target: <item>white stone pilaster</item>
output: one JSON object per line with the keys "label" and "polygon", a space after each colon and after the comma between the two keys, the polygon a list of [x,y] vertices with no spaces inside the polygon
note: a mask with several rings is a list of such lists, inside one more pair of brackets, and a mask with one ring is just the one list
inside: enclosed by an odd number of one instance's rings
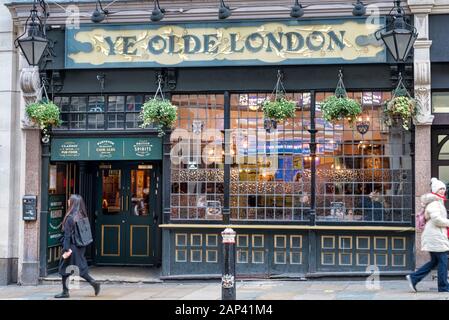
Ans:
{"label": "white stone pilaster", "polygon": [[[415,153],[415,207],[417,211],[420,207],[419,197],[424,193],[429,192],[428,188],[431,177],[431,127],[434,117],[432,114],[431,85],[431,70],[430,49],[432,42],[429,38],[429,16],[435,3],[435,0],[409,0],[408,3],[411,11],[414,16],[414,24],[418,32],[418,37],[414,45],[414,88],[415,98],[419,101],[420,111],[415,120],[416,129],[415,132],[415,149],[420,151]],[[429,259],[426,252],[421,251],[421,234],[416,231],[415,240],[415,263],[418,268]]]}

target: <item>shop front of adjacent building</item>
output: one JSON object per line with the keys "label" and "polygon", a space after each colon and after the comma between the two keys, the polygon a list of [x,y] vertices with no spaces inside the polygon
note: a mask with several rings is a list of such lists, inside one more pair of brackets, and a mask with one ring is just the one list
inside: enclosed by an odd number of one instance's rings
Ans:
{"label": "shop front of adjacent building", "polygon": [[[269,278],[274,277],[364,276],[375,273],[398,276],[413,270],[416,264],[416,238],[414,226],[415,196],[430,173],[415,175],[431,160],[423,159],[421,151],[431,147],[424,138],[417,140],[430,126],[423,121],[409,130],[386,126],[383,120],[383,103],[391,98],[400,72],[410,92],[417,87],[414,57],[399,65],[391,59],[384,46],[372,34],[386,23],[383,17],[377,20],[335,15],[292,20],[268,15],[258,19],[216,21],[212,18],[186,22],[173,18],[160,23],[124,22],[80,25],[80,29],[54,28],[47,33],[54,42],[54,56],[41,70],[48,80],[48,95],[60,107],[62,126],[53,129],[50,143],[34,154],[36,163],[27,164],[42,172],[36,188],[45,207],[40,209],[43,213],[36,222],[25,222],[25,231],[39,238],[33,259],[21,269],[23,273],[45,275],[55,271],[61,254],[61,223],[70,193],[80,193],[86,201],[95,241],[86,251],[91,265],[140,266],[161,267],[161,279],[192,278],[213,278],[221,276],[223,257],[221,232],[230,224],[236,232],[236,276]],[[142,128],[139,114],[145,101],[156,95],[159,79],[164,97],[178,107],[178,118],[172,130],[160,136],[156,128]],[[343,121],[331,123],[325,121],[320,106],[335,90],[341,72],[348,96],[362,103],[363,115],[353,124]],[[265,99],[272,98],[279,78],[288,98],[296,102],[295,117],[268,128],[260,105]],[[40,143],[36,130],[25,129],[32,133],[26,143]]]}

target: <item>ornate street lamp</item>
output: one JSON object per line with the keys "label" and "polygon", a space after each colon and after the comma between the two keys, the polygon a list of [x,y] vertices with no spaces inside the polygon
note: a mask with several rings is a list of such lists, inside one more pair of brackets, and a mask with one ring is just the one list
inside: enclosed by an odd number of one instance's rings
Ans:
{"label": "ornate street lamp", "polygon": [[43,10],[43,19],[40,18],[37,9],[37,1],[35,0],[29,17],[27,19],[25,25],[25,32],[15,40],[15,48],[20,47],[20,48],[30,66],[37,66],[42,58],[48,45],[48,40],[46,36],[46,19],[48,14],[46,9],[47,5],[44,1],[40,1],[40,5]]}
{"label": "ornate street lamp", "polygon": [[392,16],[392,21],[385,27],[375,32],[375,36],[377,40],[382,40],[393,57],[397,61],[405,61],[418,35],[416,28],[406,22],[404,15],[404,11],[400,4],[401,1],[394,1],[395,7],[390,12],[390,16]]}

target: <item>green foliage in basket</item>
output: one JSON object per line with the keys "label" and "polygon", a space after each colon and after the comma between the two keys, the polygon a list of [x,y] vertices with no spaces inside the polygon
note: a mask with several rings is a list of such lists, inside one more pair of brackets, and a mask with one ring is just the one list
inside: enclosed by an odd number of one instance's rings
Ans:
{"label": "green foliage in basket", "polygon": [[177,107],[171,104],[170,100],[153,98],[143,104],[140,114],[140,117],[143,122],[141,127],[145,128],[153,124],[158,128],[159,136],[164,136],[164,129],[170,129],[174,124],[177,118]]}
{"label": "green foliage in basket", "polygon": [[60,115],[60,111],[59,107],[50,101],[42,101],[27,105],[25,110],[28,117],[42,129],[61,125]]}
{"label": "green foliage in basket", "polygon": [[294,101],[288,100],[282,97],[274,101],[266,100],[263,102],[262,107],[265,117],[271,119],[279,121],[294,117],[297,103]]}
{"label": "green foliage in basket", "polygon": [[334,122],[340,120],[347,119],[351,125],[362,112],[361,105],[356,101],[352,99],[345,97],[338,97],[334,95],[324,100],[324,101],[321,105],[321,111],[322,109],[324,119],[329,122]]}
{"label": "green foliage in basket", "polygon": [[411,125],[412,118],[416,116],[418,111],[417,102],[416,100],[410,97],[406,96],[398,96],[388,101],[384,105],[384,112],[385,118],[384,120],[386,125],[391,126],[398,124],[402,121],[402,126],[405,130],[409,130]]}

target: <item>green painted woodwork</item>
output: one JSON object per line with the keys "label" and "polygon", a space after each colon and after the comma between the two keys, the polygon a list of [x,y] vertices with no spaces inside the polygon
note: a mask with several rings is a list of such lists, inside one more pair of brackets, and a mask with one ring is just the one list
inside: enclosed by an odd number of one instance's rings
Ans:
{"label": "green painted woodwork", "polygon": [[98,193],[96,228],[96,264],[134,265],[150,265],[156,263],[157,258],[155,255],[157,242],[156,235],[157,224],[154,223],[155,217],[159,216],[160,209],[158,191],[160,184],[157,164],[145,164],[146,168],[140,170],[145,170],[150,183],[149,194],[143,197],[148,197],[149,206],[142,210],[146,215],[137,215],[139,202],[133,192],[132,175],[140,166],[122,162],[109,165],[102,165],[98,170],[97,195]]}
{"label": "green painted woodwork", "polygon": [[122,160],[162,160],[162,147],[160,138],[152,137],[143,137],[141,138],[56,138],[52,139],[51,150],[51,161],[71,161],[88,160],[99,161]]}

